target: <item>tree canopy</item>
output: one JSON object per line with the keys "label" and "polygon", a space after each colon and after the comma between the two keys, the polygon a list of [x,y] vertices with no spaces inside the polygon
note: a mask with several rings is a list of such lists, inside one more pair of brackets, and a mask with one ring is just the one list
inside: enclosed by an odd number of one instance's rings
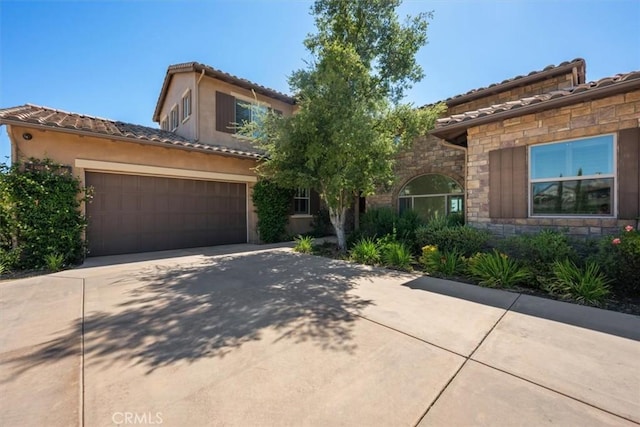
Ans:
{"label": "tree canopy", "polygon": [[406,90],[423,77],[423,72],[415,57],[417,52],[426,43],[429,12],[410,17],[401,25],[397,12],[400,0],[317,0],[311,8],[315,18],[317,32],[308,36],[305,45],[313,58],[306,68],[294,72],[288,80],[297,100],[297,111],[293,116],[285,117],[272,114],[248,129],[270,156],[258,169],[259,173],[286,187],[307,187],[317,191],[326,204],[341,248],[345,248],[345,221],[347,209],[351,207],[359,194],[370,195],[380,186],[389,185],[393,180],[393,165],[396,152],[432,127],[443,107],[419,108],[400,103]]}

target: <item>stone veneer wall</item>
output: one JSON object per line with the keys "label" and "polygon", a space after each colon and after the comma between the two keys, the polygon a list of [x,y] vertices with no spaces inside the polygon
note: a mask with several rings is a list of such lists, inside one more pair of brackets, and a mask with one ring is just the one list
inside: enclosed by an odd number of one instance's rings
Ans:
{"label": "stone veneer wall", "polygon": [[493,105],[516,100],[531,96],[550,92],[555,90],[569,88],[575,85],[574,80],[573,73],[568,73],[521,87],[517,87],[501,93],[490,95],[468,102],[450,107],[446,113],[447,116],[464,113],[464,112],[473,111]]}
{"label": "stone veneer wall", "polygon": [[375,207],[390,206],[397,210],[397,199],[400,189],[410,180],[421,175],[433,173],[445,175],[453,179],[464,187],[464,165],[465,155],[463,150],[449,147],[442,144],[439,138],[429,135],[417,139],[410,148],[397,155],[395,170],[396,180],[390,189],[380,191],[373,195],[366,198],[366,208]]}
{"label": "stone veneer wall", "polygon": [[620,220],[613,218],[544,218],[509,219],[490,219],[489,214],[489,151],[503,148],[552,142],[611,133],[624,129],[640,126],[640,90],[527,115],[475,127],[468,130],[468,145],[467,222],[476,227],[488,229],[495,233],[505,235],[526,232],[536,232],[545,228],[569,229],[570,234],[584,236],[595,236],[619,232],[620,228],[627,225],[637,226],[637,220]]}

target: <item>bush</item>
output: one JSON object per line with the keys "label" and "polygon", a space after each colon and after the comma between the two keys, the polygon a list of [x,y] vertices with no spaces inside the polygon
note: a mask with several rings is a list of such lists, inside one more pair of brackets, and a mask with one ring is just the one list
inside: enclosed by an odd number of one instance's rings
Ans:
{"label": "bush", "polygon": [[64,256],[60,254],[49,254],[45,256],[45,262],[47,269],[53,272],[56,272],[61,270],[64,264]]}
{"label": "bush", "polygon": [[390,207],[382,207],[380,208],[371,208],[366,210],[360,217],[360,227],[359,231],[363,237],[368,237],[373,238],[380,237],[394,233],[394,229],[399,216]]}
{"label": "bush", "polygon": [[513,258],[519,259],[527,269],[533,273],[532,282],[538,287],[543,288],[553,276],[552,268],[555,261],[564,259],[577,260],[576,253],[565,234],[554,230],[544,230],[536,234],[525,234],[511,237],[498,243],[498,249]]}
{"label": "bush", "polygon": [[530,276],[529,272],[516,261],[506,255],[495,250],[490,253],[479,253],[473,256],[469,261],[469,271],[472,276],[477,279],[482,286],[493,287],[510,288],[527,280]]}
{"label": "bush", "polygon": [[332,225],[330,221],[329,212],[327,209],[323,208],[313,215],[312,228],[311,234],[315,237],[323,237],[329,234],[332,229]]}
{"label": "bush", "polygon": [[422,248],[422,255],[419,260],[420,264],[424,267],[425,271],[429,273],[439,273],[445,276],[456,276],[464,273],[466,268],[466,259],[456,250],[449,252],[442,252],[438,250],[437,246],[428,245]]}
{"label": "bush", "polygon": [[285,237],[285,233],[292,201],[293,194],[293,190],[287,189],[280,187],[274,183],[266,180],[260,180],[254,185],[252,198],[258,218],[258,233],[262,241],[266,243],[273,243],[282,241]]}
{"label": "bush", "polygon": [[376,242],[371,238],[363,238],[356,243],[353,247],[350,252],[350,259],[356,262],[370,265],[374,265],[380,262],[380,251]]}
{"label": "bush", "polygon": [[583,270],[577,266],[571,261],[566,259],[562,261],[555,261],[553,267],[554,279],[546,288],[550,293],[558,295],[564,298],[572,298],[581,303],[593,305],[597,305],[604,301],[605,297],[609,294],[608,280],[600,270],[597,264],[593,262],[587,262]]}
{"label": "bush", "polygon": [[467,226],[449,226],[445,220],[437,220],[437,222],[431,221],[427,226],[419,227],[416,231],[416,243],[421,247],[432,245],[437,246],[441,252],[458,252],[460,255],[468,257],[482,250],[486,245],[490,236],[486,231],[480,230]]}
{"label": "bush", "polygon": [[390,242],[388,243],[384,243],[381,250],[382,252],[382,259],[385,265],[402,270],[407,271],[411,271],[411,263],[413,262],[413,258],[411,252],[404,243],[398,242]]}
{"label": "bush", "polygon": [[300,253],[313,253],[313,242],[314,240],[312,236],[304,236],[300,235],[295,238],[295,244],[293,250]]}
{"label": "bush", "polygon": [[619,235],[615,236],[602,238],[598,243],[598,252],[589,259],[600,265],[604,273],[611,279],[613,279],[612,290],[618,295],[622,297],[640,297],[640,233],[631,226],[627,226]]}
{"label": "bush", "polygon": [[0,234],[0,245],[5,253],[0,253],[6,268],[31,269],[40,268],[46,265],[45,257],[49,254],[56,253],[63,257],[63,263],[78,263],[84,258],[86,247],[82,237],[86,224],[86,219],[80,213],[81,202],[89,200],[89,192],[80,186],[80,181],[71,175],[68,168],[54,163],[49,160],[30,159],[29,163],[13,165],[10,169],[4,166],[0,167]]}

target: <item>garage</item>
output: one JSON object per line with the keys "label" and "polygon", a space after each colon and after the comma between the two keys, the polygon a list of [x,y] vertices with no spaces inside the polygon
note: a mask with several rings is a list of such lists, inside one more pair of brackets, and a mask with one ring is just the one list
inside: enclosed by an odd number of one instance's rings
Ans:
{"label": "garage", "polygon": [[89,256],[98,256],[207,246],[247,242],[247,207],[246,184],[215,181],[97,172],[86,172],[86,185],[93,188],[93,197],[86,210],[88,220],[87,237],[89,248]]}

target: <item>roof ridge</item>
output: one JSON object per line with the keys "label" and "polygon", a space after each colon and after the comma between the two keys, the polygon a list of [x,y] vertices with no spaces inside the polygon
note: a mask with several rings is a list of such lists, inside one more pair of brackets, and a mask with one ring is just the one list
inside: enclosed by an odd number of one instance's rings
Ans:
{"label": "roof ridge", "polygon": [[[27,103],[22,106],[27,106],[32,107],[39,108],[43,110],[52,111],[56,113],[61,113],[65,114],[78,116],[93,119],[111,122],[112,123],[117,123],[118,121],[111,119],[101,117],[87,114],[73,112],[54,108],[30,103]],[[20,108],[18,107],[12,107],[15,108]],[[125,123],[127,122],[122,122]]]}

